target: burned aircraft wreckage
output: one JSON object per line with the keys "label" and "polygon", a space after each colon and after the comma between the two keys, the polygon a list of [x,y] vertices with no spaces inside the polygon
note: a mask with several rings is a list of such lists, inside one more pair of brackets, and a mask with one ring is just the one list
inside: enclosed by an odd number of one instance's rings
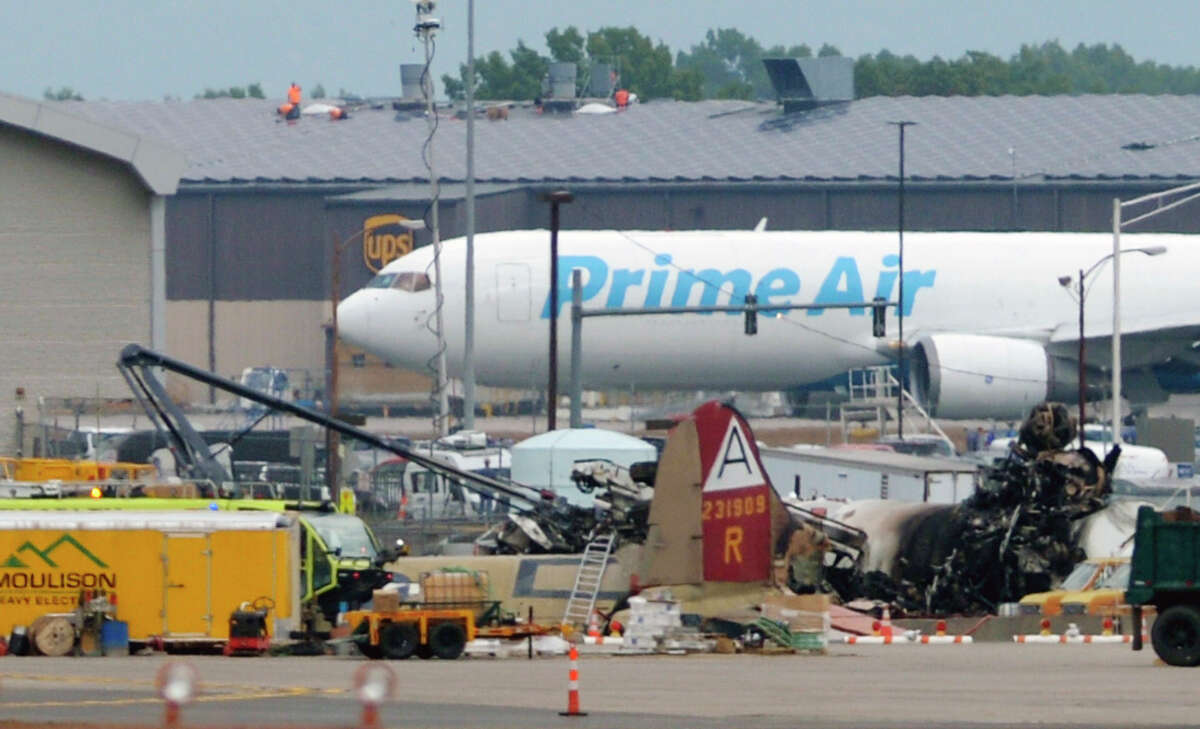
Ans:
{"label": "burned aircraft wreckage", "polygon": [[[1107,507],[1119,447],[1100,462],[1089,449],[1067,449],[1077,432],[1065,406],[1047,403],[1034,408],[1022,428],[1017,444],[1005,460],[987,468],[975,495],[956,505],[874,502],[889,518],[870,524],[854,504],[833,515],[808,503],[783,503],[762,473],[754,440],[745,421],[731,406],[711,402],[698,408],[693,417],[723,409],[732,412],[756,468],[755,481],[764,483],[766,508],[756,508],[768,530],[774,567],[770,581],[798,593],[834,592],[845,602],[859,597],[885,601],[907,612],[938,615],[988,612],[1027,593],[1050,588],[1084,557],[1076,539],[1078,521]],[[681,494],[695,491],[697,473],[669,473],[682,462],[638,463],[626,469],[606,461],[577,462],[572,476],[577,486],[595,497],[592,509],[571,505],[555,493],[460,470],[331,417],[242,386],[156,352],[132,344],[122,352],[120,368],[155,423],[179,437],[191,428],[152,373],[155,367],[164,368],[402,456],[478,492],[507,498],[512,506],[506,518],[476,540],[480,551],[495,554],[540,553],[580,553],[597,534],[614,534],[619,542],[647,544],[655,527],[650,516],[687,536],[691,519],[678,504],[664,503],[651,509],[665,479],[685,486]],[[183,478],[207,478],[208,452],[191,454],[193,437],[172,438]]]}
{"label": "burned aircraft wreckage", "polygon": [[[978,492],[957,505],[877,502],[875,515],[886,514],[871,527],[868,519],[855,519],[854,504],[832,518],[821,510],[802,509],[803,502],[786,504],[794,526],[780,540],[794,539],[796,531],[810,532],[808,543],[819,545],[818,554],[799,554],[777,544],[776,554],[787,561],[787,586],[795,592],[831,591],[845,601],[862,598],[886,602],[906,613],[934,615],[987,613],[1030,592],[1051,589],[1085,556],[1076,539],[1080,520],[1106,507],[1119,451],[1117,447],[1101,462],[1090,449],[1069,449],[1077,431],[1065,405],[1046,403],[1033,409],[1007,459],[985,468]],[[614,530],[623,541],[644,542],[655,474],[654,464],[636,464],[628,470],[604,461],[577,462],[573,477],[580,489],[595,495],[597,509],[585,510],[559,503],[510,520],[481,541],[493,551],[581,551],[592,533]],[[872,547],[892,554],[883,561],[867,559]]]}

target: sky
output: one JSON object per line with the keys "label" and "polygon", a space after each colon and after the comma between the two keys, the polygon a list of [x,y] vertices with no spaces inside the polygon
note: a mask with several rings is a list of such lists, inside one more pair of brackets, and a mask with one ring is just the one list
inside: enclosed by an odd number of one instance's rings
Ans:
{"label": "sky", "polygon": [[[40,98],[46,88],[70,87],[88,99],[155,100],[170,97],[189,99],[207,89],[261,82],[268,97],[281,99],[293,79],[308,91],[320,82],[331,95],[342,89],[362,95],[399,96],[399,64],[423,62],[423,51],[412,31],[416,11],[409,0],[49,0],[1,0],[0,92]],[[514,48],[519,38],[543,53],[546,30],[574,25],[584,32],[607,26],[632,26],[677,53],[703,41],[706,30],[733,27],[767,46],[806,43],[815,50],[827,42],[851,57],[886,50],[927,60],[933,57],[956,58],[971,49],[1009,57],[1023,44],[1056,40],[1069,50],[1078,44],[1117,43],[1136,59],[1182,66],[1200,66],[1200,45],[1186,29],[1200,28],[1200,1],[1160,0],[1150,3],[1102,0],[644,0],[475,0],[475,55]],[[467,58],[467,0],[438,0],[435,14],[442,20],[434,59],[435,79],[452,72]]]}

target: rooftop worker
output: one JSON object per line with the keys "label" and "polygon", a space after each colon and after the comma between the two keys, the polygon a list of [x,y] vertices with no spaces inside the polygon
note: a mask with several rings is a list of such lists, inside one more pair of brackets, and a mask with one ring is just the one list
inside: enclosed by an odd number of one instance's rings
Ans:
{"label": "rooftop worker", "polygon": [[277,112],[287,120],[293,120],[298,119],[300,115],[301,93],[301,88],[293,81],[288,91],[288,101],[278,107]]}

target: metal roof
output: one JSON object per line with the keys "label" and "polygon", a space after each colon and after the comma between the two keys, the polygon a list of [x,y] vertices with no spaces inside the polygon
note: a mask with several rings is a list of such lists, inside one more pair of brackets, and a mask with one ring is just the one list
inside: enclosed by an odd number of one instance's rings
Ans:
{"label": "metal roof", "polygon": [[[614,114],[538,114],[528,107],[512,107],[506,120],[476,123],[476,177],[480,182],[513,183],[615,182],[876,181],[895,179],[898,163],[897,131],[886,122],[903,119],[917,122],[906,133],[906,173],[916,180],[989,181],[1060,179],[1175,179],[1200,177],[1200,96],[1095,95],[1087,96],[917,97],[874,97],[784,116],[775,104],[738,101],[650,102]],[[179,102],[54,102],[63,110],[176,147],[187,155],[186,182],[337,182],[394,183],[427,178],[421,155],[428,128],[422,115],[395,112],[389,107],[358,109],[342,122],[314,115],[286,124],[276,114],[277,101],[220,99]],[[465,177],[465,122],[443,109],[434,143],[437,170],[443,180],[460,181]]]}
{"label": "metal roof", "polygon": [[787,460],[835,464],[872,470],[900,470],[918,473],[973,473],[979,470],[979,464],[968,460],[923,456],[884,451],[862,450],[812,447],[808,448],[760,448],[761,456]]}
{"label": "metal roof", "polygon": [[148,188],[156,194],[167,195],[174,193],[185,167],[184,157],[171,147],[131,133],[131,127],[106,123],[99,119],[82,114],[83,107],[36,101],[0,93],[0,122],[15,126],[113,158],[130,166]]}

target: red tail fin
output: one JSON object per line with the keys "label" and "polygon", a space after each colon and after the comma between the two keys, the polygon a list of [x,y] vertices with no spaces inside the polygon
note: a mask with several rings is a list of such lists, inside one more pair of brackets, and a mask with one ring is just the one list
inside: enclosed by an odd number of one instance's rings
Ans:
{"label": "red tail fin", "polygon": [[742,416],[731,407],[714,401],[704,404],[693,413],[699,442],[702,474],[701,520],[704,539],[704,580],[741,582],[769,580],[772,560],[772,501],[776,496],[765,474],[751,430]]}
{"label": "red tail fin", "polygon": [[703,404],[672,430],[660,460],[647,542],[648,565],[645,573],[649,584],[680,584],[704,581],[727,582],[769,582],[778,538],[791,523],[763,468],[753,434],[744,418],[733,408],[715,401]]}

